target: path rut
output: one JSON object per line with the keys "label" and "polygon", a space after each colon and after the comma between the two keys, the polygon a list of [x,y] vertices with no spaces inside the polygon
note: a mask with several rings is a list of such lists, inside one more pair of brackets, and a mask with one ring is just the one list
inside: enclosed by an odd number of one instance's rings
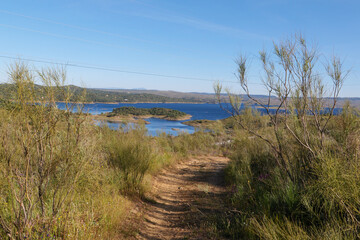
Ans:
{"label": "path rut", "polygon": [[210,215],[217,211],[221,211],[227,192],[224,184],[223,171],[229,160],[223,157],[205,156],[198,156],[175,165],[169,169],[164,169],[154,180],[153,189],[149,197],[150,201],[146,204],[146,208],[144,216],[144,222],[140,224],[140,231],[136,239],[206,239],[213,238],[206,229],[206,223]]}

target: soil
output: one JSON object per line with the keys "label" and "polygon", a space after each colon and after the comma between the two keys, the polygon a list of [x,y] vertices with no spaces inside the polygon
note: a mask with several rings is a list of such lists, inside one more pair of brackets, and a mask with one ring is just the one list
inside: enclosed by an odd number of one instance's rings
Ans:
{"label": "soil", "polygon": [[224,211],[224,202],[228,193],[227,189],[224,184],[223,171],[229,160],[227,158],[214,156],[199,156],[187,160],[177,164],[168,169],[165,169],[153,179],[153,184],[152,191],[146,196],[147,200],[143,207],[144,209],[143,217],[138,224],[139,231],[136,235],[135,239],[222,239],[215,234],[209,220],[218,213]]}

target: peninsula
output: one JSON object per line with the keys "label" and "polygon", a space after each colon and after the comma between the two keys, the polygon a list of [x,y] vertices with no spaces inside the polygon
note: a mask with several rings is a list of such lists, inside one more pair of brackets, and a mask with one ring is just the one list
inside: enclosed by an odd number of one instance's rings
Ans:
{"label": "peninsula", "polygon": [[178,121],[187,120],[191,118],[192,116],[183,112],[176,110],[165,108],[147,108],[125,107],[121,107],[119,108],[114,108],[111,112],[107,113],[103,113],[95,116],[95,120],[105,120],[111,122],[123,122],[125,121],[136,122],[139,120],[150,118],[156,118],[168,120]]}

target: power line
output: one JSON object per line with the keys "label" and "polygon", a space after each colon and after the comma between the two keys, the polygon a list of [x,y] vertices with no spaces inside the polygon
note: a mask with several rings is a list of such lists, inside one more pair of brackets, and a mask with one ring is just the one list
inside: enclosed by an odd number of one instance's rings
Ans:
{"label": "power line", "polygon": [[[44,60],[39,60],[28,58],[24,58],[14,57],[2,55],[1,58],[5,58],[18,60],[20,59],[33,62],[62,65],[66,66],[83,68],[90,69],[101,70],[133,74],[152,76],[182,79],[204,81],[209,81],[213,82],[217,80],[206,79],[204,78],[186,77],[180,76],[159,74],[153,73],[149,73],[134,71],[129,71],[110,68],[94,66],[82,65],[83,64],[67,63],[67,64],[56,62]],[[1,24],[0,22],[0,26],[14,29],[24,31],[42,34],[54,37],[85,42],[98,45],[115,48],[127,49],[127,47],[96,41],[65,35],[51,33],[28,28],[21,27],[7,24]],[[0,9],[0,13],[3,13],[35,20],[64,26],[81,30],[93,32],[115,36],[144,42],[155,43],[148,41],[124,36],[114,33],[97,30],[63,23],[41,18],[20,14],[3,10]],[[220,82],[234,83],[237,84],[240,82],[228,81],[225,80]],[[249,83],[249,85],[261,85],[263,84],[257,83]],[[137,48],[132,50],[138,50]]]}
{"label": "power line", "polygon": [[[153,76],[167,78],[184,79],[189,80],[204,81],[213,82],[217,80],[210,79],[193,77],[189,77],[173,75],[159,74],[155,73],[151,73],[136,71],[131,71],[112,68],[103,67],[97,66],[92,66],[73,63],[62,63],[50,61],[33,59],[29,58],[24,58],[14,57],[10,56],[0,55],[0,59],[1,58],[16,60],[22,60],[32,62],[50,64],[59,65],[69,67],[73,67],[89,69],[106,71],[123,73],[132,74],[142,75],[149,76]],[[224,80],[220,82],[237,83],[239,82],[237,82]]]}
{"label": "power line", "polygon": [[[165,45],[156,42],[138,38],[131,37],[111,32],[96,29],[74,25],[43,18],[31,16],[9,11],[3,10],[0,9],[0,13],[2,13],[15,16],[29,19],[48,23],[63,26],[70,28],[112,36],[132,40],[159,45]],[[187,77],[177,76],[158,74],[152,73],[148,73],[133,71],[128,71],[103,67],[90,66],[72,63],[66,64],[43,60],[27,59],[21,58],[24,60],[33,62],[53,64],[70,66],[90,69],[101,70],[126,73],[161,77],[193,80],[206,81],[216,81],[210,79]],[[81,38],[64,35],[50,33],[32,29],[10,25],[0,23],[0,26],[25,31],[46,35],[54,37],[85,42],[98,45],[115,48],[128,49],[143,51],[139,49],[129,48],[117,45],[96,41],[89,40]],[[20,59],[15,57],[5,56],[0,56],[1,58],[16,59]],[[360,86],[357,84],[345,84],[342,86]],[[264,85],[259,83],[247,83],[250,85]],[[221,82],[236,83],[240,82],[227,81],[225,80]]]}
{"label": "power line", "polygon": [[[29,58],[24,58],[1,55],[0,54],[0,58],[2,58],[14,60],[21,60],[38,63],[43,63],[48,64],[59,65],[67,67],[72,67],[97,70],[122,73],[131,74],[150,76],[154,76],[158,77],[169,78],[181,79],[190,80],[213,82],[217,81],[218,80],[204,78],[190,77],[174,75],[170,75],[154,73],[135,71],[124,70],[112,68],[97,66],[91,66],[82,64],[72,63],[63,63],[46,60],[41,60]],[[219,81],[221,82],[228,83],[239,84],[239,82],[224,80]],[[264,84],[258,83],[247,83],[250,85],[262,85]],[[350,85],[345,84],[342,86],[359,86],[355,84],[348,84]]]}

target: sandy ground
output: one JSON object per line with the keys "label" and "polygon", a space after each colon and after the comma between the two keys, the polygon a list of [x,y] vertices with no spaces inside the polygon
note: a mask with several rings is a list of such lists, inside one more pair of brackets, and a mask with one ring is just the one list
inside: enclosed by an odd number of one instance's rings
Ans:
{"label": "sandy ground", "polygon": [[139,232],[135,239],[219,239],[219,237],[212,236],[208,231],[209,227],[205,224],[214,211],[222,211],[223,203],[227,193],[223,180],[223,170],[228,162],[227,158],[222,157],[204,156],[200,156],[177,164],[169,169],[164,169],[158,176],[154,178],[152,192],[147,196],[149,200],[144,207],[144,216],[139,223]]}

